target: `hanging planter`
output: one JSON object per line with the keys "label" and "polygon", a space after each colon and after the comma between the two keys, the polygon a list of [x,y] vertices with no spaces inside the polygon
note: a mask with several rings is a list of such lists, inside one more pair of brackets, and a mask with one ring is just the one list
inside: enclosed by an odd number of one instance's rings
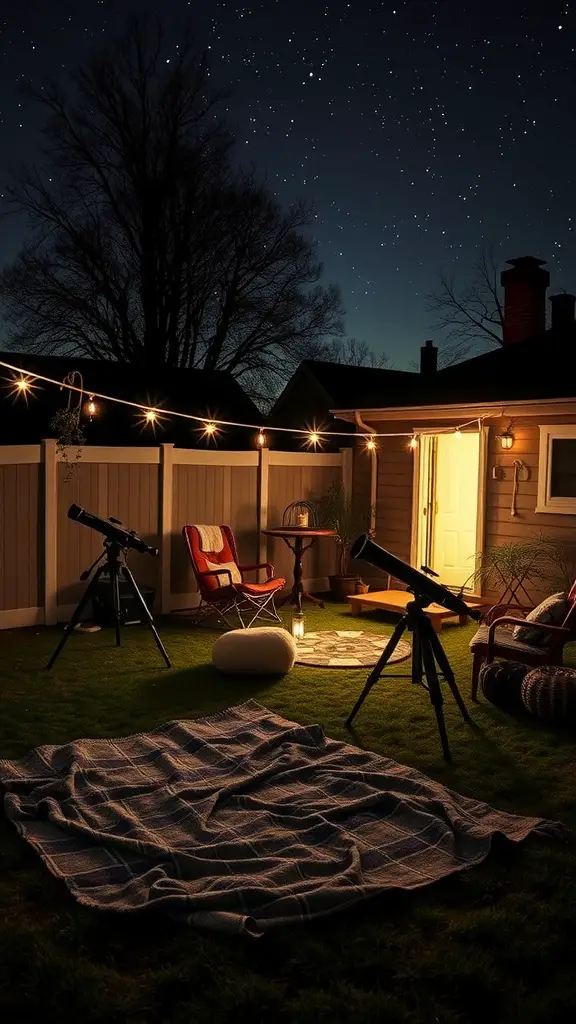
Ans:
{"label": "hanging planter", "polygon": [[[74,392],[68,389],[68,403],[66,408],[59,409],[52,418],[50,425],[56,436],[56,442],[57,452],[61,455],[66,467],[64,478],[66,483],[73,477],[82,454],[81,450],[86,441],[86,437],[81,421],[81,414],[83,395],[83,382],[81,374],[77,371],[73,371],[64,378],[63,385],[78,387],[78,401],[76,405],[71,404]],[[71,448],[74,453],[72,457]]]}

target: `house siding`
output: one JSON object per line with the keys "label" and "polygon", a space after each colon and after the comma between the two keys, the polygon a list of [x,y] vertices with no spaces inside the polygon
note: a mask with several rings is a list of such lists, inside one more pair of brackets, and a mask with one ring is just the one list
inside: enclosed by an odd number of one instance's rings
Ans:
{"label": "house siding", "polygon": [[[506,543],[524,543],[540,533],[576,545],[576,515],[536,513],[538,484],[539,426],[553,424],[576,424],[576,402],[572,414],[553,415],[544,403],[529,416],[487,417],[483,422],[489,427],[486,474],[485,525],[484,550]],[[379,438],[376,531],[376,542],[404,560],[411,561],[413,481],[413,453],[408,447],[408,437]],[[408,420],[373,421],[369,425],[376,432],[409,433],[413,430],[432,431],[437,428],[454,428],[454,420],[417,418]],[[355,449],[354,466],[355,493],[369,493],[369,460],[359,444]],[[528,479],[519,479],[516,499],[516,516],[511,515],[515,460],[521,460],[528,469]],[[515,439],[513,448],[507,451],[502,450],[498,436],[511,425]],[[537,585],[527,588],[532,600],[538,600],[543,592]],[[497,591],[486,591],[485,597],[496,599],[500,596]],[[500,467],[501,475],[495,480],[493,475],[494,467]]]}

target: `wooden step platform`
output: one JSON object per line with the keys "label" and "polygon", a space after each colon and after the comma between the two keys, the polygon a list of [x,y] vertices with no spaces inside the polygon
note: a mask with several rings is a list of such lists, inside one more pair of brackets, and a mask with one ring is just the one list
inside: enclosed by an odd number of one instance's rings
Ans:
{"label": "wooden step platform", "polygon": [[[400,615],[404,614],[408,602],[413,599],[413,595],[407,591],[393,590],[383,590],[357,595],[350,595],[348,599],[352,613],[361,613],[364,609],[388,611],[396,613]],[[425,610],[433,625],[436,632],[440,632],[443,620],[458,618],[459,625],[465,625],[469,618],[464,615],[458,616],[452,611],[437,604],[431,604]],[[488,602],[476,595],[465,596],[465,603],[472,608],[483,608],[488,606]]]}

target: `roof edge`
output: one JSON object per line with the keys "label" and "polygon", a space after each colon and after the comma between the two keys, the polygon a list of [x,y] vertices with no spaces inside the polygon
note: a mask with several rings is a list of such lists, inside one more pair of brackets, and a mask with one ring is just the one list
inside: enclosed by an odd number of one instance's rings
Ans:
{"label": "roof edge", "polygon": [[505,415],[508,409],[540,407],[544,405],[562,406],[566,404],[573,405],[576,409],[576,397],[568,396],[564,398],[515,400],[490,402],[446,403],[437,403],[425,406],[421,405],[373,408],[329,409],[330,413],[336,418],[351,422],[356,422],[356,413],[364,419],[376,421],[388,419],[398,419],[405,416],[430,415],[438,416],[443,415],[461,419],[463,414],[483,410],[501,410],[501,415]]}

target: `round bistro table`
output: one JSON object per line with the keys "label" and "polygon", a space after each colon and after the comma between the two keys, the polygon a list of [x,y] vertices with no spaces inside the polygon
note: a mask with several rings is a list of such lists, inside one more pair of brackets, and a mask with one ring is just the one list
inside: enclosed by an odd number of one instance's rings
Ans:
{"label": "round bistro table", "polygon": [[334,530],[311,527],[299,527],[285,526],[262,530],[265,535],[280,538],[284,541],[294,554],[293,585],[290,594],[279,602],[279,606],[289,600],[298,612],[302,612],[302,601],[306,599],[324,608],[323,601],[304,591],[302,580],[303,575],[302,566],[303,553],[310,548],[319,537],[332,537],[336,535]]}

